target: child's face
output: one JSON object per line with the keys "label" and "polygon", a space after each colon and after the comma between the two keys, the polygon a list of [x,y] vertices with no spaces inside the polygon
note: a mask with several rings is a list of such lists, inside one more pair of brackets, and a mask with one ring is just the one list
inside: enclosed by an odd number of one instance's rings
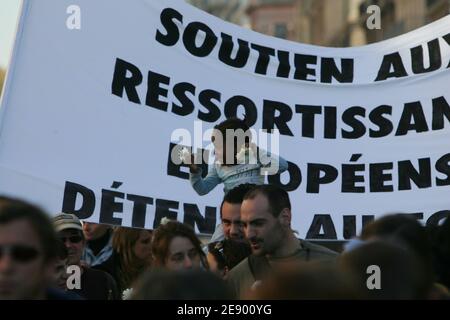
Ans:
{"label": "child's face", "polygon": [[[211,139],[214,145],[215,160],[222,164],[226,164],[231,165],[236,164],[236,156],[243,144],[243,139],[234,139],[234,143],[237,144],[236,146],[231,144],[227,144],[225,140],[220,131],[214,130],[213,134]],[[227,156],[230,152],[233,156],[229,159],[227,159]]]}
{"label": "child's face", "polygon": [[53,284],[57,286],[59,288],[63,290],[67,290],[67,288],[66,284],[68,276],[67,271],[66,271],[68,266],[67,259],[58,259],[55,263],[55,271],[53,275]]}
{"label": "child's face", "polygon": [[220,163],[224,163],[226,158],[225,159],[225,154],[223,146],[223,140],[219,131],[214,130],[214,132],[211,139],[214,145],[215,160],[219,162]]}

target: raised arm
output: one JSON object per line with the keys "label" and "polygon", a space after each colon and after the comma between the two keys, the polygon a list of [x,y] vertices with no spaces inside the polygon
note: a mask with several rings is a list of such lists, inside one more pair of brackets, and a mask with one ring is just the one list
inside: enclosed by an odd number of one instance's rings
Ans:
{"label": "raised arm", "polygon": [[223,181],[218,177],[216,169],[214,165],[212,165],[209,170],[208,175],[204,178],[202,178],[202,171],[200,167],[195,172],[191,170],[189,176],[191,184],[195,191],[200,195],[206,195],[218,185]]}
{"label": "raised arm", "polygon": [[259,148],[259,160],[261,163],[261,167],[262,173],[265,172],[270,175],[278,174],[283,172],[287,170],[288,168],[288,163],[285,159],[280,156],[271,153],[263,149]]}

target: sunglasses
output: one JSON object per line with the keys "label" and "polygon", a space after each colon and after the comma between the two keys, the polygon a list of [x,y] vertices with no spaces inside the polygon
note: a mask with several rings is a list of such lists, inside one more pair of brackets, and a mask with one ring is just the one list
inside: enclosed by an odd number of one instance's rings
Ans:
{"label": "sunglasses", "polygon": [[0,246],[0,261],[6,254],[10,256],[14,261],[22,263],[26,263],[30,262],[34,260],[39,256],[39,252],[36,248],[23,245],[7,245],[3,246]]}
{"label": "sunglasses", "polygon": [[64,237],[60,237],[58,238],[62,241],[60,242],[66,243],[67,240],[70,240],[68,241],[74,244],[79,243],[84,239],[79,235],[72,235],[74,236]]}

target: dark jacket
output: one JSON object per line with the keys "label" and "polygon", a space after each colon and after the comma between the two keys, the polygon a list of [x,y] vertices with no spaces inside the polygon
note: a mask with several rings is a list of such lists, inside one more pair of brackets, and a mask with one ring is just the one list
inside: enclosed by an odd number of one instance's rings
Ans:
{"label": "dark jacket", "polygon": [[104,262],[98,265],[93,267],[95,269],[100,270],[107,273],[112,276],[112,277],[115,281],[118,289],[120,293],[129,288],[125,288],[122,280],[120,275],[121,273],[121,268],[120,257],[118,253],[114,250],[111,256]]}
{"label": "dark jacket", "polygon": [[108,273],[98,270],[91,268],[84,268],[81,277],[81,289],[75,289],[69,290],[88,300],[121,300],[121,295],[115,281]]}

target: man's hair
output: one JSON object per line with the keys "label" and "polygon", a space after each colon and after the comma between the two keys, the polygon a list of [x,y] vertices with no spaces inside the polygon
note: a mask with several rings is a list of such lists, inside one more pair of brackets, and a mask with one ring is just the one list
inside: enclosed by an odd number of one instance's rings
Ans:
{"label": "man's hair", "polygon": [[[426,270],[414,251],[391,241],[377,240],[367,243],[350,251],[344,253],[339,257],[338,262],[339,266],[356,277],[359,288],[363,294],[363,299],[381,299],[385,300],[400,299],[425,299],[430,289],[433,282],[431,274]],[[367,267],[373,265],[378,266],[381,273],[380,280],[381,290],[370,290],[367,286],[367,277],[368,279]]]}
{"label": "man's hair", "polygon": [[203,270],[187,270],[173,271],[165,269],[153,268],[141,276],[135,284],[131,298],[133,300],[229,300],[233,298],[232,292],[225,282],[214,274]]}
{"label": "man's hair", "polygon": [[40,241],[45,261],[51,260],[57,256],[57,237],[52,224],[47,214],[37,207],[23,201],[6,197],[0,196],[0,225],[5,225],[14,222],[22,220],[28,221],[30,225],[37,235]]}
{"label": "man's hair", "polygon": [[226,239],[222,241],[210,243],[208,246],[208,252],[213,255],[217,263],[219,269],[222,270],[226,267],[230,270],[251,254],[251,250],[250,245],[246,242],[240,242]]}
{"label": "man's hair", "polygon": [[432,239],[432,245],[433,263],[438,282],[444,285],[448,288],[450,288],[450,215],[442,225],[429,226]]}
{"label": "man's hair", "polygon": [[232,204],[241,204],[243,201],[244,197],[248,191],[249,191],[257,185],[253,184],[241,184],[234,188],[229,191],[224,197],[220,207],[220,217],[222,217],[222,212],[223,206],[225,202]]}
{"label": "man's hair", "polygon": [[269,206],[270,211],[275,218],[279,216],[282,210],[287,208],[287,209],[291,210],[291,205],[288,193],[283,189],[274,185],[267,184],[269,185],[260,185],[256,186],[249,191],[245,195],[243,200],[254,199],[257,195],[261,194],[268,200]]}
{"label": "man's hair", "polygon": [[393,214],[384,216],[368,224],[362,229],[360,238],[363,240],[367,240],[374,237],[387,240],[391,240],[394,242],[400,242],[406,245],[415,252],[425,265],[431,268],[431,253],[432,249],[430,240],[424,227],[415,219],[404,214]]}

